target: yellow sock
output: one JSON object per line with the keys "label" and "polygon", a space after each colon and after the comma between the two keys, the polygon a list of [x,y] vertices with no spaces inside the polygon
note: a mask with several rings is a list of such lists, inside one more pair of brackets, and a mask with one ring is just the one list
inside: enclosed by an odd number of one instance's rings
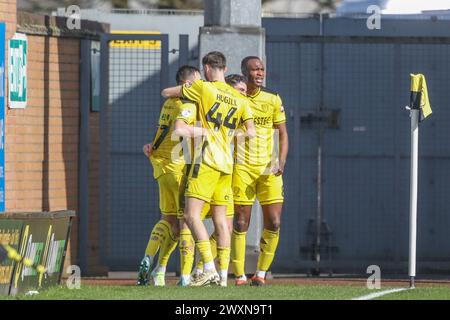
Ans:
{"label": "yellow sock", "polygon": [[197,247],[200,255],[200,258],[203,262],[205,264],[209,263],[213,261],[213,257],[211,252],[211,248],[210,241],[208,240],[203,240],[201,241],[197,241],[196,244]]}
{"label": "yellow sock", "polygon": [[209,240],[211,248],[211,252],[214,260],[218,255],[218,251],[217,242],[216,234],[214,233],[210,236]]}
{"label": "yellow sock", "polygon": [[219,270],[221,271],[228,272],[229,265],[230,259],[230,253],[231,249],[228,247],[217,247],[218,262]]}
{"label": "yellow sock", "polygon": [[190,230],[188,229],[184,229],[180,231],[180,239],[179,244],[180,255],[181,275],[188,275],[191,273],[194,260],[195,248],[195,243]]}
{"label": "yellow sock", "polygon": [[[214,232],[210,237],[209,239],[211,248],[211,252],[214,260],[217,256],[217,242],[216,235]],[[203,269],[203,262],[200,258],[196,266],[196,269],[199,270]]]}
{"label": "yellow sock", "polygon": [[244,265],[245,265],[246,243],[246,232],[240,232],[233,230],[231,241],[231,259],[233,272],[236,277],[241,276],[245,274],[245,270]]}
{"label": "yellow sock", "polygon": [[266,271],[268,270],[273,260],[275,253],[279,240],[279,231],[271,231],[264,228],[260,242],[260,252],[257,265],[257,270]]}
{"label": "yellow sock", "polygon": [[161,266],[167,266],[170,256],[175,249],[177,245],[179,238],[175,237],[173,233],[171,227],[169,230],[169,234],[164,241],[161,246],[161,247],[158,259],[158,264]]}
{"label": "yellow sock", "polygon": [[145,254],[154,257],[158,251],[161,245],[164,241],[167,236],[170,229],[170,225],[167,221],[163,220],[159,220],[155,225],[151,233],[145,252]]}

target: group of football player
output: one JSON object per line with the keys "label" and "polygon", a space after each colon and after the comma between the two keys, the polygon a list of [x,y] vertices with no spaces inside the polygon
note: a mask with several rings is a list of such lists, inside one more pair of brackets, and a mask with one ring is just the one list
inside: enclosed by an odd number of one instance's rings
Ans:
{"label": "group of football player", "polygon": [[[225,75],[227,71],[226,58],[221,52],[213,51],[202,57],[204,81],[199,70],[192,66],[180,66],[176,76],[177,86],[164,89],[161,94],[167,99],[162,106],[157,131],[152,142],[143,147],[144,154],[149,158],[153,168],[153,174],[158,183],[161,218],[154,226],[143,258],[139,266],[137,285],[147,285],[152,278],[155,286],[164,286],[168,259],[179,243],[181,271],[178,286],[203,286],[214,285],[227,286],[230,260],[235,278],[235,285],[251,285],[260,286],[266,284],[266,274],[272,264],[279,240],[281,215],[284,198],[282,177],[288,151],[288,140],[285,112],[280,95],[264,87],[265,69],[262,59],[255,56],[244,57],[241,64],[241,74]],[[256,271],[248,281],[245,271],[246,238],[250,223],[252,207],[257,198],[261,205],[263,216],[263,229],[261,233],[260,248]],[[202,220],[212,218],[214,230],[210,236]],[[195,251],[198,255],[198,262],[194,269]]]}

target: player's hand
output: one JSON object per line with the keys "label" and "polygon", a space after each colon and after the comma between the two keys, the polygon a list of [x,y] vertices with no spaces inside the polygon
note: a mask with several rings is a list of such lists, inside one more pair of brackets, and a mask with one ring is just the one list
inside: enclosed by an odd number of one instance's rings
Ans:
{"label": "player's hand", "polygon": [[151,144],[147,144],[143,146],[143,153],[144,153],[146,157],[150,157],[152,152],[152,144],[150,143]]}
{"label": "player's hand", "polygon": [[234,135],[234,136],[238,138],[245,137],[247,136],[246,132],[243,130],[239,128],[240,129],[235,130]]}
{"label": "player's hand", "polygon": [[281,162],[277,161],[277,163],[273,166],[272,171],[275,176],[279,176],[283,174],[284,172],[285,162]]}
{"label": "player's hand", "polygon": [[194,138],[199,137],[204,137],[208,136],[208,129],[206,128],[194,126],[193,129],[193,136]]}

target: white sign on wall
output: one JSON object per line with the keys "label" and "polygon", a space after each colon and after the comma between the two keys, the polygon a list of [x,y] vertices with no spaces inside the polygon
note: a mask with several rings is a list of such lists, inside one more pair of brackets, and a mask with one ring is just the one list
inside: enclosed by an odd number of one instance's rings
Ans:
{"label": "white sign on wall", "polygon": [[9,40],[9,50],[8,55],[9,59],[8,64],[8,90],[9,108],[25,108],[27,103],[27,51],[28,45],[26,35],[17,33]]}

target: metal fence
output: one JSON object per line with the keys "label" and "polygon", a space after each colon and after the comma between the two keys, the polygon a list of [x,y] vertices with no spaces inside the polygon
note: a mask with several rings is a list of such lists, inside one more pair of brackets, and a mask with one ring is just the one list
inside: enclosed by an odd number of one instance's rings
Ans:
{"label": "metal fence", "polygon": [[[101,74],[102,83],[101,96],[102,102],[100,116],[100,173],[101,177],[100,204],[100,249],[102,260],[111,270],[131,270],[135,269],[145,249],[152,226],[159,217],[158,189],[154,180],[149,162],[143,155],[141,146],[152,141],[152,134],[155,130],[162,100],[160,92],[168,83],[168,35],[122,35],[106,34],[101,40],[101,53],[102,57]],[[153,41],[152,46],[146,47],[139,41]]]}
{"label": "metal fence", "polygon": [[435,114],[421,125],[419,177],[418,272],[442,272],[450,268],[450,241],[446,233],[450,226],[450,203],[446,201],[450,174],[450,145],[446,142],[450,132],[450,111],[447,107],[450,42],[450,38],[393,37],[268,36],[266,46],[268,78],[268,86],[280,93],[287,111],[290,140],[290,151],[285,178],[285,193],[286,197],[279,250],[273,266],[273,271],[346,272],[365,273],[367,266],[375,264],[390,272],[407,272],[409,217],[409,163],[410,159],[409,114],[404,108],[409,102],[409,73],[424,73],[427,77],[431,102]]}
{"label": "metal fence", "polygon": [[[384,272],[406,272],[408,253],[409,171],[409,114],[403,107],[409,103],[409,73],[425,73],[434,114],[421,125],[419,176],[418,272],[444,272],[450,268],[450,239],[445,235],[450,226],[450,206],[446,195],[450,172],[450,145],[445,140],[450,134],[450,111],[446,106],[448,86],[450,38],[412,37],[277,36],[269,34],[266,39],[267,86],[280,93],[286,109],[290,139],[290,149],[285,177],[285,204],[279,248],[272,268],[272,272],[348,272],[365,273],[367,266],[377,263]],[[149,163],[142,154],[142,145],[150,141],[156,125],[161,104],[160,90],[168,84],[167,35],[104,35],[101,45],[102,60],[101,161],[101,211],[100,250],[104,263],[112,270],[134,270],[144,250],[152,227],[159,217],[158,192]],[[126,47],[110,47],[112,40],[161,40],[161,49],[148,50]],[[186,62],[187,44],[183,37],[180,47],[180,65]],[[178,256],[175,252],[169,270],[175,270]]]}

